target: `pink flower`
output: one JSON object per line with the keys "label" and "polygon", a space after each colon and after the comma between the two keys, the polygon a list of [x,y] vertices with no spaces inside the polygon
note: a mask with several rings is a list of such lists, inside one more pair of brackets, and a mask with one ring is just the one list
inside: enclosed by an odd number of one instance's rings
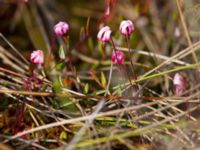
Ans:
{"label": "pink flower", "polygon": [[37,64],[43,64],[44,60],[44,58],[43,51],[39,50],[35,50],[37,51],[33,51],[30,56],[30,59],[32,63]]}
{"label": "pink flower", "polygon": [[122,64],[124,62],[125,58],[125,56],[123,52],[119,51],[113,51],[112,54],[111,59],[114,64]]}
{"label": "pink flower", "polygon": [[62,36],[66,35],[69,30],[69,25],[65,22],[61,21],[54,26],[54,31],[57,36]]}
{"label": "pink flower", "polygon": [[99,31],[97,36],[98,40],[104,43],[109,41],[110,39],[111,34],[112,32],[110,28],[111,27],[106,26],[102,28],[101,27],[100,31]]}
{"label": "pink flower", "polygon": [[184,77],[182,76],[178,73],[176,73],[173,79],[173,83],[175,87],[175,93],[178,97],[179,96],[186,90],[186,85]]}
{"label": "pink flower", "polygon": [[133,21],[127,20],[125,20],[121,22],[120,25],[119,29],[121,33],[122,34],[126,36],[130,36],[131,34],[134,30],[134,26],[132,22]]}

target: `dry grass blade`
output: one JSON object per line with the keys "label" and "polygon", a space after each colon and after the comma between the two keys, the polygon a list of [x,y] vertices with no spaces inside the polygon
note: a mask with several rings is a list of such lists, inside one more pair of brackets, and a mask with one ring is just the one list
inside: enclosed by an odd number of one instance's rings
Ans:
{"label": "dry grass blade", "polygon": [[[185,18],[184,20],[184,15],[182,11],[181,6],[183,5],[182,0],[176,0],[177,5],[181,20],[185,34],[187,41],[189,46],[192,46],[192,42],[190,37],[188,29],[186,25]],[[195,51],[193,52],[192,53],[193,58],[196,63],[198,62],[197,55],[196,57]]]}

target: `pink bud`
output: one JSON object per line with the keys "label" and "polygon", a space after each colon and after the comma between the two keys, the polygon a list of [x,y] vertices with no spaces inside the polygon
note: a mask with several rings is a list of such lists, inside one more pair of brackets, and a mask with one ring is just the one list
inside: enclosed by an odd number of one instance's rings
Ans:
{"label": "pink bud", "polygon": [[114,64],[122,64],[124,62],[125,58],[125,56],[123,52],[119,51],[113,51],[112,54],[111,59]]}
{"label": "pink bud", "polygon": [[44,60],[44,58],[43,51],[39,50],[35,50],[37,51],[33,51],[31,54],[30,59],[32,63],[37,64],[43,64]]}
{"label": "pink bud", "polygon": [[111,27],[106,26],[102,28],[101,27],[100,31],[99,31],[97,36],[98,40],[104,43],[109,41],[110,39],[111,34],[112,32],[110,28]]}
{"label": "pink bud", "polygon": [[65,22],[61,21],[54,26],[54,31],[57,36],[62,36],[66,35],[69,30],[69,25]]}
{"label": "pink bud", "polygon": [[173,83],[175,87],[175,92],[177,96],[179,96],[186,90],[186,86],[184,77],[182,76],[178,73],[176,73],[173,79]]}
{"label": "pink bud", "polygon": [[133,23],[129,20],[125,20],[121,22],[120,25],[119,29],[121,33],[122,34],[126,36],[130,36],[133,31],[134,31],[134,27]]}

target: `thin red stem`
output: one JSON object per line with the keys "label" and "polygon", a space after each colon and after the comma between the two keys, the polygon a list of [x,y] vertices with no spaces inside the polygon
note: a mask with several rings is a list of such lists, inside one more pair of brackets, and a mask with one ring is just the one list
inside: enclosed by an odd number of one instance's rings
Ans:
{"label": "thin red stem", "polygon": [[[116,52],[116,48],[112,38],[110,39],[111,43],[112,47],[113,45],[113,51],[114,49],[116,59],[118,60],[118,58]],[[133,85],[129,76],[128,71],[125,67],[125,65],[122,65],[122,66],[124,69],[126,73],[128,79],[131,85]],[[120,67],[120,64],[117,65]]]}
{"label": "thin red stem", "polygon": [[132,60],[132,53],[130,49],[130,41],[129,36],[126,36],[126,41],[128,49],[130,62],[131,62],[131,66],[132,70],[131,68],[133,75],[135,81],[137,78],[136,74],[135,76],[134,66]]}

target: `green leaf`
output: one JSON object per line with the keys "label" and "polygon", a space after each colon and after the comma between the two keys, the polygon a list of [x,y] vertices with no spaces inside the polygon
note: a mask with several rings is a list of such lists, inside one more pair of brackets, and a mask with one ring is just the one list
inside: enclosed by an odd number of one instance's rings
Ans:
{"label": "green leaf", "polygon": [[84,93],[87,94],[89,90],[89,84],[87,83],[84,88]]}
{"label": "green leaf", "polygon": [[64,131],[62,131],[59,137],[60,140],[66,140],[67,138],[67,133]]}
{"label": "green leaf", "polygon": [[59,58],[63,60],[66,58],[64,47],[61,45],[59,49]]}
{"label": "green leaf", "polygon": [[58,63],[56,66],[56,70],[60,71],[64,69],[66,65],[66,64],[62,62],[63,63]]}
{"label": "green leaf", "polygon": [[102,71],[101,74],[101,83],[104,88],[105,88],[107,84],[105,75]]}
{"label": "green leaf", "polygon": [[60,82],[59,77],[58,77],[54,79],[53,84],[53,88],[56,93],[60,93],[61,91],[61,86]]}

